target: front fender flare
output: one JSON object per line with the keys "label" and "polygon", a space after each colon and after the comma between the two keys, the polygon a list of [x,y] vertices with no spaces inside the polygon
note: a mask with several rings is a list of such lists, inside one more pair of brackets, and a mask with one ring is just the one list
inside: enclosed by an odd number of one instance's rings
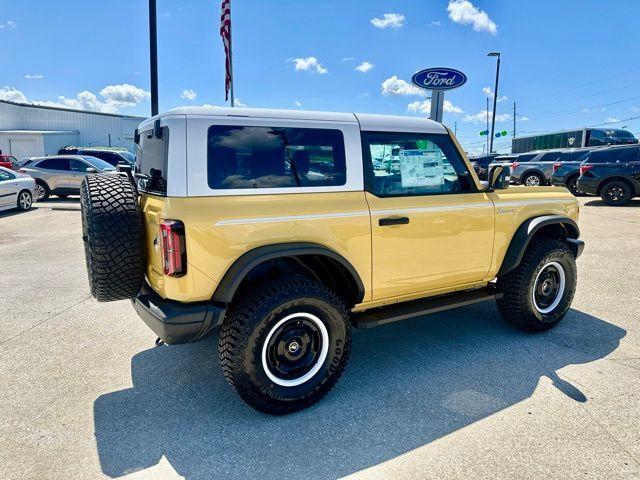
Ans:
{"label": "front fender flare", "polygon": [[546,226],[556,224],[563,226],[567,234],[566,239],[576,258],[581,254],[584,244],[583,242],[579,240],[580,232],[579,228],[575,221],[571,218],[559,215],[546,215],[531,218],[523,222],[518,228],[513,236],[502,263],[498,276],[506,274],[516,268],[520,263],[531,240],[540,229]]}

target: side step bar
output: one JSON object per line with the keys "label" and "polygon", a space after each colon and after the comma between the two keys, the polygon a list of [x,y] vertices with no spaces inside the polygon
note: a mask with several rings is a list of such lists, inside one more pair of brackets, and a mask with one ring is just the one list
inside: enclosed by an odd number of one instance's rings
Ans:
{"label": "side step bar", "polygon": [[497,293],[493,284],[484,288],[465,291],[434,297],[396,304],[391,306],[382,307],[352,314],[351,318],[355,327],[360,329],[371,328],[381,325],[419,316],[496,299],[502,297],[502,293]]}

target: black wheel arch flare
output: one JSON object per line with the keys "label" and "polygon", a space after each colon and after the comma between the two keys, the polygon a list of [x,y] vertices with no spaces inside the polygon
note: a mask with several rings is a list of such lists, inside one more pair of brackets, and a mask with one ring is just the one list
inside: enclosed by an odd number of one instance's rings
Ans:
{"label": "black wheel arch flare", "polygon": [[565,239],[576,257],[580,255],[584,246],[583,242],[579,240],[580,232],[579,228],[576,222],[571,218],[559,215],[544,215],[530,218],[522,223],[518,228],[512,238],[497,276],[503,275],[514,269],[519,265],[530,242],[537,232],[546,227],[557,225],[564,229],[566,233]]}
{"label": "black wheel arch flare", "polygon": [[238,258],[226,272],[217,287],[212,297],[213,301],[227,304],[231,302],[235,293],[243,280],[253,269],[262,263],[278,258],[306,255],[312,255],[325,256],[339,263],[350,274],[357,289],[356,296],[357,304],[363,300],[365,292],[364,285],[357,271],[350,262],[338,253],[325,246],[309,242],[294,242],[288,243],[274,244],[258,247],[246,252]]}

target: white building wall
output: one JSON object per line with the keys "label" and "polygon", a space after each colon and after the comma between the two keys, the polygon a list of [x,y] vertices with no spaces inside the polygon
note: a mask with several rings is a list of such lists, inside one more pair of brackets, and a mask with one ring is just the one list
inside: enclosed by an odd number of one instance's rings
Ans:
{"label": "white building wall", "polygon": [[0,130],[12,130],[79,131],[78,141],[80,146],[109,146],[109,135],[111,139],[111,146],[127,148],[130,152],[134,152],[134,130],[145,117],[136,117],[69,110],[28,105],[16,104],[10,102],[0,101]]}

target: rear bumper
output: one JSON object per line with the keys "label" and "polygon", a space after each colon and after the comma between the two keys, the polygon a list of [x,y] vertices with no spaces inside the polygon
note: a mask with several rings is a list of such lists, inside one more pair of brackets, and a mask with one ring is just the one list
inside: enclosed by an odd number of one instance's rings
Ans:
{"label": "rear bumper", "polygon": [[599,187],[599,182],[595,179],[586,179],[581,176],[577,181],[577,187],[579,191],[589,194],[593,195],[597,195],[598,185]]}
{"label": "rear bumper", "polygon": [[204,338],[212,329],[220,324],[226,312],[226,306],[209,302],[182,303],[162,298],[145,283],[136,297],[131,300],[135,310],[142,319],[153,332],[167,344],[179,344],[192,342]]}

